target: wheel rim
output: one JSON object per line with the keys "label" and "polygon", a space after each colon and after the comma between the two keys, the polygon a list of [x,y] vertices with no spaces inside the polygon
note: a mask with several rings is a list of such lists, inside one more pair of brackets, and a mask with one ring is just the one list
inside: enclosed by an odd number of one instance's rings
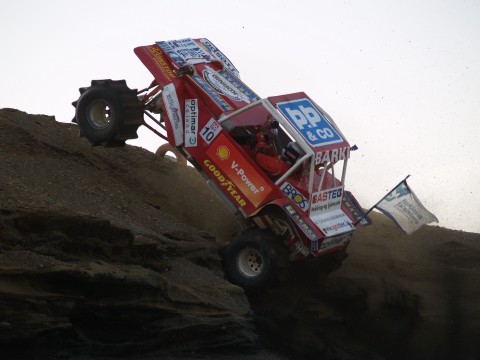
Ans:
{"label": "wheel rim", "polygon": [[88,121],[93,128],[99,129],[103,129],[109,126],[112,119],[112,114],[111,109],[107,101],[100,99],[94,99],[89,105],[87,109]]}
{"label": "wheel rim", "polygon": [[262,254],[257,250],[253,248],[248,247],[243,249],[242,249],[237,258],[237,266],[240,273],[247,277],[254,277],[259,275],[262,271],[264,266]]}

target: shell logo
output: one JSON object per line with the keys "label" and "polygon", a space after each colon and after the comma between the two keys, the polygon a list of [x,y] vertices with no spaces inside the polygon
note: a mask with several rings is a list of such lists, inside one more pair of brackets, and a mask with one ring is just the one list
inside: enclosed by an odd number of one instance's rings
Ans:
{"label": "shell logo", "polygon": [[222,145],[218,147],[216,152],[217,156],[222,160],[225,160],[229,158],[230,156],[230,151],[227,146]]}

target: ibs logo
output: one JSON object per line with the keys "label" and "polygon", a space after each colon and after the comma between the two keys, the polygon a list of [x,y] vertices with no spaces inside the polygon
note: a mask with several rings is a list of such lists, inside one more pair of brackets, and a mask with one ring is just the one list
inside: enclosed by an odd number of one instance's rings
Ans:
{"label": "ibs logo", "polygon": [[332,126],[312,103],[309,99],[301,99],[278,103],[277,107],[294,127],[298,130],[307,142],[313,147],[323,146],[343,142],[343,139]]}
{"label": "ibs logo", "polygon": [[222,160],[227,160],[230,156],[230,151],[227,146],[222,145],[218,147],[216,151],[216,155]]}

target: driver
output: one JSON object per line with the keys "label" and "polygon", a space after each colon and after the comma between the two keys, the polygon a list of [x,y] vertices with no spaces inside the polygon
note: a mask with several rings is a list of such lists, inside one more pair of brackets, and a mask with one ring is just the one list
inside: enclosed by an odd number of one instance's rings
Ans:
{"label": "driver", "polygon": [[273,177],[277,177],[283,174],[293,165],[289,162],[284,160],[282,156],[278,155],[276,151],[271,137],[276,136],[275,129],[272,125],[272,130],[263,130],[256,134],[256,142],[254,151],[255,155],[255,160],[260,167],[268,174]]}

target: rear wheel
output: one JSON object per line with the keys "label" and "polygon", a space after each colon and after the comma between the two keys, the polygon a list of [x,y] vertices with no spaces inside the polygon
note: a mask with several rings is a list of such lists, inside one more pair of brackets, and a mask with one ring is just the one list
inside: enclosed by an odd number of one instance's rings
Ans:
{"label": "rear wheel", "polygon": [[244,232],[237,238],[233,240],[224,247],[223,256],[224,254],[224,266],[227,277],[231,282],[241,287],[247,291],[253,291],[258,290],[264,286],[273,276],[275,272],[276,253],[272,244],[273,238],[270,233],[256,229],[251,229]]}
{"label": "rear wheel", "polygon": [[80,128],[80,135],[86,137],[93,145],[116,146],[123,146],[126,140],[137,138],[137,130],[139,126],[143,124],[143,106],[138,99],[136,91],[129,88],[124,80],[115,81],[111,80],[93,80],[90,87],[80,89],[81,96],[77,101],[72,104],[76,107],[75,121]]}

